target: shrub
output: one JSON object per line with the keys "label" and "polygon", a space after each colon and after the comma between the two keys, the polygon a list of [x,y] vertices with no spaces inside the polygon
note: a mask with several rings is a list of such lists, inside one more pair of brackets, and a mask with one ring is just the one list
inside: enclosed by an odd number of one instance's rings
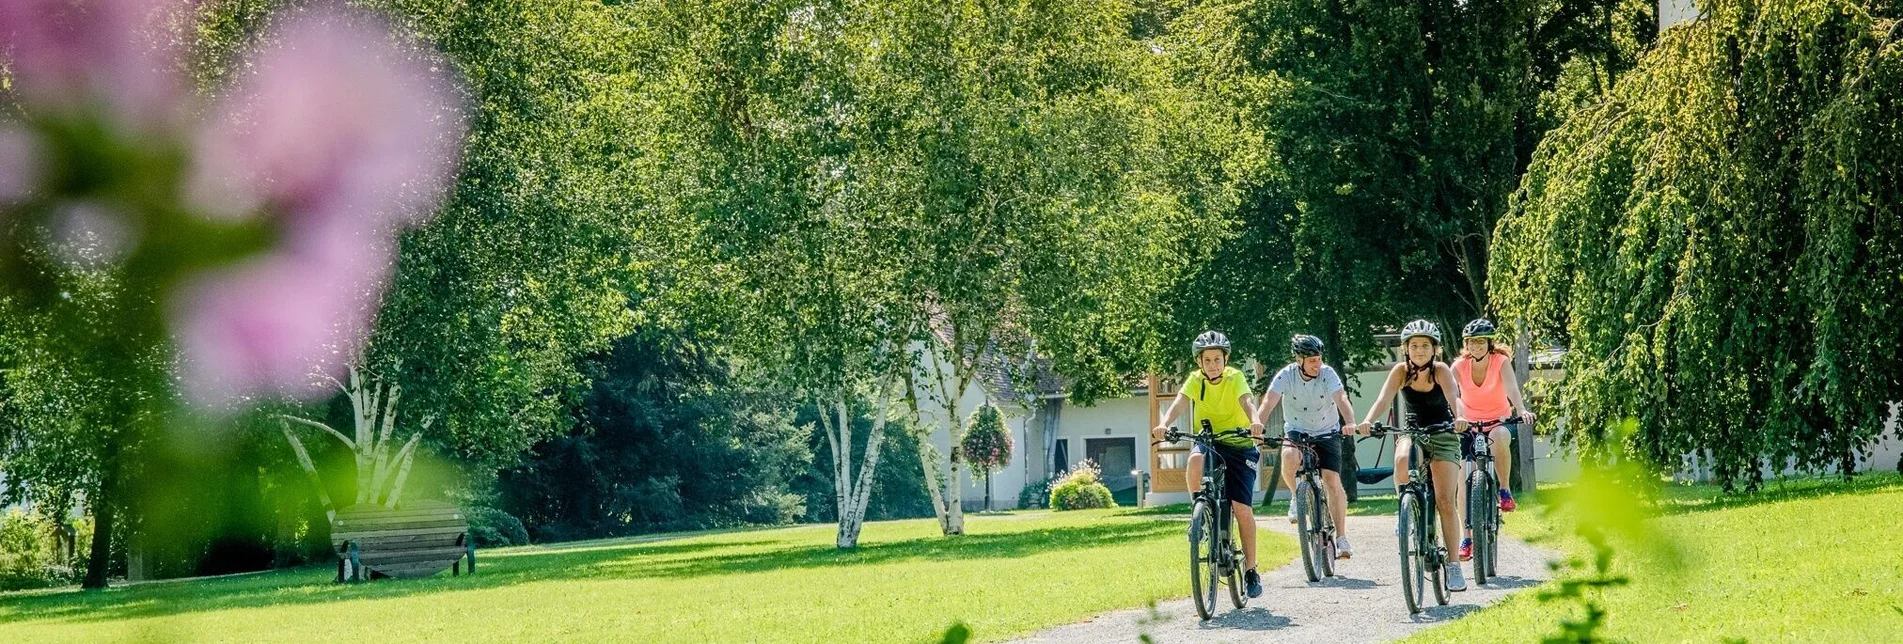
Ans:
{"label": "shrub", "polygon": [[1110,491],[1101,481],[1100,468],[1093,462],[1086,460],[1060,478],[1053,486],[1050,493],[1050,507],[1060,510],[1071,510],[1116,507]]}
{"label": "shrub", "polygon": [[1021,489],[1017,507],[1024,509],[1038,509],[1050,507],[1049,503],[1051,491],[1055,478],[1047,477],[1027,484]]}
{"label": "shrub", "polygon": [[[83,558],[77,556],[75,561],[62,560],[59,544],[59,526],[40,514],[11,510],[0,516],[0,591],[39,588],[71,583],[77,579],[78,572],[83,570]],[[86,542],[77,537],[90,537],[90,528],[85,525],[77,525],[80,535],[76,535],[76,552],[83,552]]]}
{"label": "shrub", "polygon": [[478,547],[493,547],[527,545],[531,542],[523,522],[503,510],[483,506],[466,507],[471,533]]}

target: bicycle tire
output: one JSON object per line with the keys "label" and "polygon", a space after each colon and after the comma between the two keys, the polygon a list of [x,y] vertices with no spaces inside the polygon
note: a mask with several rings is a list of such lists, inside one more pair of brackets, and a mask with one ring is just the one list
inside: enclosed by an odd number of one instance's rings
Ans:
{"label": "bicycle tire", "polygon": [[1244,584],[1246,560],[1235,542],[1236,529],[1239,525],[1239,520],[1233,519],[1233,513],[1229,513],[1235,523],[1226,534],[1224,546],[1227,553],[1228,564],[1226,568],[1228,572],[1227,579],[1231,601],[1234,608],[1241,609],[1247,606],[1248,598]]}
{"label": "bicycle tire", "polygon": [[1312,583],[1320,580],[1320,552],[1313,519],[1311,495],[1313,487],[1307,480],[1299,480],[1290,502],[1295,504],[1298,521],[1298,545],[1305,575],[1308,581]]}
{"label": "bicycle tire", "polygon": [[1403,491],[1398,502],[1397,523],[1397,536],[1401,569],[1401,587],[1409,614],[1419,614],[1422,610],[1425,582],[1423,566],[1423,553],[1418,548],[1420,541],[1415,535],[1419,529],[1420,499],[1410,491]]}
{"label": "bicycle tire", "polygon": [[1331,512],[1325,490],[1317,482],[1311,481],[1313,493],[1311,505],[1315,507],[1314,513],[1318,558],[1321,563],[1321,572],[1324,577],[1335,577],[1334,562],[1337,555]]}
{"label": "bicycle tire", "polygon": [[1216,603],[1216,553],[1207,546],[1215,542],[1214,538],[1205,538],[1209,533],[1218,531],[1214,523],[1210,505],[1205,500],[1197,500],[1194,505],[1189,532],[1190,560],[1190,578],[1196,611],[1201,619],[1206,621],[1213,617]]}
{"label": "bicycle tire", "polygon": [[1475,471],[1469,474],[1467,487],[1468,501],[1468,526],[1471,533],[1471,549],[1473,556],[1473,584],[1478,585],[1487,584],[1490,556],[1488,548],[1490,536],[1488,529],[1490,525],[1488,477],[1477,465]]}
{"label": "bicycle tire", "polygon": [[1432,480],[1430,475],[1423,483],[1429,491],[1425,496],[1422,505],[1426,506],[1423,511],[1422,530],[1418,531],[1417,537],[1420,541],[1424,559],[1423,567],[1428,571],[1428,579],[1438,605],[1447,605],[1451,599],[1442,567],[1447,564],[1449,554],[1445,544],[1441,544],[1438,522],[1438,500],[1432,492]]}

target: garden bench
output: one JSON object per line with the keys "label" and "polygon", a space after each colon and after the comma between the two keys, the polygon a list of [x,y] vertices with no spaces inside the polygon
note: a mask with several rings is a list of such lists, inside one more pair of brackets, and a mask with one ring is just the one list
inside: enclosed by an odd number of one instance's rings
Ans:
{"label": "garden bench", "polygon": [[331,542],[339,558],[337,581],[364,581],[380,577],[411,578],[428,577],[449,568],[459,576],[466,558],[468,572],[475,572],[475,551],[465,514],[458,507],[439,501],[418,501],[395,510],[374,504],[359,504],[338,512],[331,528]]}

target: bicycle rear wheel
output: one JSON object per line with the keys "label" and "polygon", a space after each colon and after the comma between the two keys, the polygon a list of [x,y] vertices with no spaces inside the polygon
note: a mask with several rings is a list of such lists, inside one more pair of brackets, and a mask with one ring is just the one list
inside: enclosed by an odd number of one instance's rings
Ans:
{"label": "bicycle rear wheel", "polygon": [[1425,579],[1423,567],[1424,563],[1424,553],[1420,551],[1421,540],[1416,537],[1421,527],[1421,500],[1410,491],[1402,491],[1397,516],[1397,531],[1401,569],[1401,586],[1405,601],[1410,614],[1420,614],[1424,600]]}
{"label": "bicycle rear wheel", "polygon": [[1485,585],[1491,570],[1492,511],[1498,509],[1493,497],[1498,494],[1491,491],[1489,476],[1478,465],[1468,478],[1467,492],[1468,500],[1468,526],[1472,533],[1471,546],[1473,555],[1474,585]]}
{"label": "bicycle rear wheel", "polygon": [[[1248,598],[1244,580],[1246,561],[1233,539],[1227,539],[1225,545],[1228,554],[1227,581],[1232,605],[1237,609],[1246,608]],[[1235,534],[1235,529],[1232,525],[1229,534]]]}
{"label": "bicycle rear wheel", "polygon": [[1218,577],[1216,562],[1218,553],[1210,546],[1216,542],[1212,534],[1220,532],[1209,504],[1203,500],[1198,500],[1194,505],[1189,532],[1190,564],[1190,579],[1197,612],[1202,621],[1213,618],[1217,598],[1216,589]]}
{"label": "bicycle rear wheel", "polygon": [[1295,506],[1298,522],[1298,546],[1302,560],[1304,573],[1309,582],[1318,582],[1322,576],[1320,544],[1316,534],[1317,525],[1313,513],[1312,495],[1314,487],[1308,480],[1298,480],[1297,485],[1291,496],[1291,501]]}

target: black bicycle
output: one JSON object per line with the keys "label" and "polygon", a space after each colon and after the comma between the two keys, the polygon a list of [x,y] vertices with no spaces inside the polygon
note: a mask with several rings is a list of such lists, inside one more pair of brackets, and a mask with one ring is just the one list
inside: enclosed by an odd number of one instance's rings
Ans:
{"label": "black bicycle", "polygon": [[1373,428],[1373,436],[1395,433],[1411,436],[1408,470],[1410,481],[1398,489],[1397,535],[1402,569],[1402,589],[1410,614],[1421,613],[1425,601],[1425,590],[1431,583],[1438,605],[1446,605],[1449,601],[1449,592],[1442,574],[1442,568],[1448,561],[1446,544],[1435,545],[1439,539],[1434,489],[1431,472],[1422,443],[1428,435],[1454,432],[1452,421],[1421,427],[1395,428],[1376,423]]}
{"label": "black bicycle", "polygon": [[1237,610],[1246,607],[1248,596],[1243,584],[1245,558],[1235,539],[1236,532],[1229,500],[1226,496],[1224,482],[1227,473],[1224,461],[1214,450],[1218,439],[1234,436],[1251,436],[1246,428],[1214,433],[1204,420],[1202,431],[1193,434],[1172,428],[1166,431],[1163,442],[1177,442],[1188,439],[1206,447],[1201,491],[1194,496],[1189,533],[1191,587],[1198,615],[1204,620],[1211,619],[1215,613],[1220,585],[1227,585],[1232,603]]}
{"label": "black bicycle", "polygon": [[1334,576],[1333,563],[1338,553],[1336,544],[1337,528],[1333,523],[1326,490],[1321,480],[1319,458],[1314,445],[1325,440],[1339,440],[1335,435],[1315,436],[1293,431],[1280,439],[1262,439],[1264,445],[1296,447],[1301,455],[1301,464],[1294,476],[1296,484],[1289,502],[1294,505],[1298,519],[1298,533],[1300,552],[1308,581],[1317,583],[1321,578]]}
{"label": "black bicycle", "polygon": [[1497,498],[1500,485],[1494,472],[1490,448],[1491,440],[1484,430],[1504,424],[1518,424],[1523,420],[1518,416],[1497,420],[1472,423],[1470,431],[1474,432],[1472,452],[1466,456],[1475,469],[1468,474],[1466,490],[1468,500],[1467,527],[1472,533],[1474,584],[1484,584],[1489,577],[1496,576],[1498,533],[1503,521]]}

